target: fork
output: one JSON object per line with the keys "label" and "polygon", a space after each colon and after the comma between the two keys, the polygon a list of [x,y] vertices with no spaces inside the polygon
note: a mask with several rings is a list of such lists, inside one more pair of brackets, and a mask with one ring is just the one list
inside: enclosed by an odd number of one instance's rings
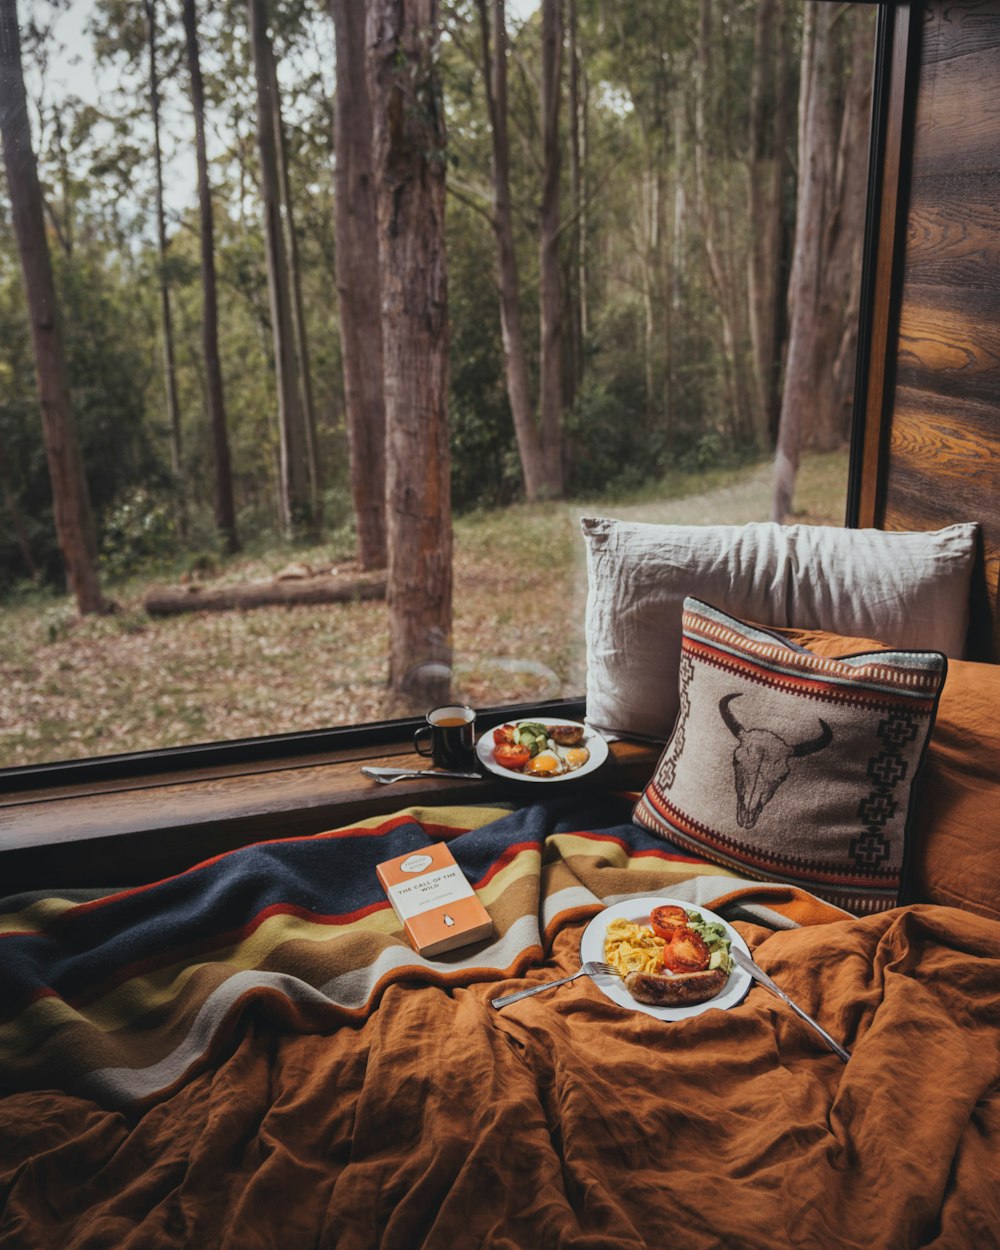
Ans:
{"label": "fork", "polygon": [[547,982],[504,996],[499,997],[491,1000],[493,1006],[498,1009],[519,1000],[572,981],[585,974],[591,976],[601,974],[620,975],[616,969],[604,962],[588,961],[576,972],[567,977]]}

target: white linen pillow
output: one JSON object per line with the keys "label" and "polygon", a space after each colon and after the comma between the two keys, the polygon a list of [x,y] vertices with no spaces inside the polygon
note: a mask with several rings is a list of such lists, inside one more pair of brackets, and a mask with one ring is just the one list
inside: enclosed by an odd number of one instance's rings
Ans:
{"label": "white linen pillow", "polygon": [[690,594],[738,617],[766,626],[795,627],[877,639],[895,648],[937,650],[954,659],[963,657],[969,618],[969,590],[978,533],[977,524],[958,524],[933,532],[899,532],[757,522],[739,526],[685,526],[627,522],[606,518],[581,518],[588,563],[587,642],[587,721],[607,731],[666,741],[677,714],[682,604]]}

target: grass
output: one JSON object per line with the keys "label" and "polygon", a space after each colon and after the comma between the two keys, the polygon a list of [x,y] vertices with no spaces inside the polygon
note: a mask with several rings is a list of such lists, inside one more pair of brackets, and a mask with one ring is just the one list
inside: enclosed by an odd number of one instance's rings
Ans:
{"label": "grass", "polygon": [[[378,720],[384,713],[388,626],[385,604],[374,602],[148,618],[141,605],[152,580],[136,579],[110,589],[121,610],[112,616],[78,619],[71,600],[40,596],[0,609],[0,767]],[[584,619],[587,574],[578,522],[583,515],[605,515],[667,523],[739,523],[768,517],[771,466],[757,465],[697,475],[675,475],[653,489],[618,499],[516,507],[458,518],[455,523],[454,596],[454,696],[477,706],[577,695],[585,690]],[[842,523],[847,470],[846,453],[807,456],[799,472],[794,520],[822,524]],[[270,576],[293,558],[321,568],[344,563],[348,550],[341,536],[328,545],[294,552],[278,547],[229,561],[213,571],[213,579],[230,582]]]}

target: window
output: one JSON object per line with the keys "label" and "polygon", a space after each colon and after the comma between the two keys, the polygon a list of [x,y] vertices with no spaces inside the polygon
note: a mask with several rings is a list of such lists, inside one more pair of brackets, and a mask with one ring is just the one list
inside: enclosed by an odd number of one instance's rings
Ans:
{"label": "window", "polygon": [[[348,148],[333,149],[335,30],[324,8],[232,4],[151,0],[145,4],[20,2],[22,59],[64,346],[70,406],[89,486],[101,592],[116,610],[81,616],[65,585],[43,440],[10,183],[0,179],[0,527],[0,769],[155,751],[168,752],[289,734],[289,749],[330,727],[376,725],[409,709],[385,700],[390,632],[381,571],[358,566],[357,430],[349,440],[332,171]],[[450,671],[451,694],[480,708],[582,697],[586,576],[577,518],[594,514],[691,523],[766,519],[776,505],[788,519],[835,524],[844,520],[876,9],[805,0],[720,4],[509,0],[505,109],[494,84],[491,116],[477,4],[443,4],[437,72],[447,129],[446,166],[452,604],[451,637],[439,636],[423,658]],[[195,137],[197,112],[203,114],[215,276],[219,380],[206,330],[205,201],[200,199]],[[497,158],[506,158],[513,267],[497,275]],[[532,445],[515,430],[524,413],[535,430],[553,413],[553,432],[540,439],[532,500],[525,499]],[[828,299],[821,316],[806,318],[795,281],[819,283]],[[824,85],[801,120],[796,107],[804,71]],[[224,598],[293,605],[183,611]],[[775,446],[794,473],[775,501]],[[819,185],[796,180],[810,143]],[[538,95],[546,75],[553,82],[548,129]],[[219,470],[219,392],[229,469]],[[795,221],[823,221],[811,242]],[[504,359],[514,329],[521,359]],[[795,386],[810,402],[781,404]],[[528,388],[518,414],[517,376]]]}

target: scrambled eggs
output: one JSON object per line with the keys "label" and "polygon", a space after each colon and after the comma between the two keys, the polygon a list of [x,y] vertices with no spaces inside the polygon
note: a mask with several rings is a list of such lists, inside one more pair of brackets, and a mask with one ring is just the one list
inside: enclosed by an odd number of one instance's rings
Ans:
{"label": "scrambled eggs", "polygon": [[654,934],[652,928],[622,919],[615,919],[608,924],[605,940],[605,960],[619,971],[623,978],[627,973],[635,971],[657,975],[661,970],[660,965],[661,953],[666,944],[664,939]]}

